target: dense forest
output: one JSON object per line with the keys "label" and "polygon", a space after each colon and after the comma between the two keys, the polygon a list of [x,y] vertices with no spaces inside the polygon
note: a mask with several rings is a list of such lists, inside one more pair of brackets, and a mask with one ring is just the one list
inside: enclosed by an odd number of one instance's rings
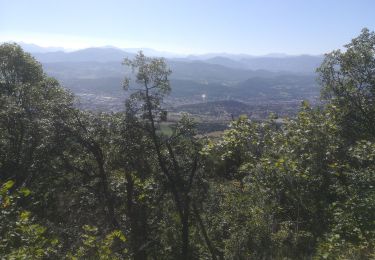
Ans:
{"label": "dense forest", "polygon": [[133,58],[124,60],[123,67],[132,72],[124,80],[123,89],[130,94],[121,113],[98,113],[80,110],[75,105],[75,97],[60,85],[58,81],[46,75],[38,61],[16,44],[8,43],[0,45],[0,259],[375,259],[375,33],[363,28],[362,33],[341,49],[327,54],[317,72],[321,89],[322,105],[316,108],[303,101],[296,117],[283,119],[282,124],[271,114],[268,120],[257,122],[242,116],[237,117],[220,136],[210,137],[197,133],[196,124],[188,115],[182,116],[167,134],[161,127],[161,123],[168,119],[168,112],[163,109],[163,99],[172,91],[169,77],[172,73],[164,59],[147,57],[141,52]]}

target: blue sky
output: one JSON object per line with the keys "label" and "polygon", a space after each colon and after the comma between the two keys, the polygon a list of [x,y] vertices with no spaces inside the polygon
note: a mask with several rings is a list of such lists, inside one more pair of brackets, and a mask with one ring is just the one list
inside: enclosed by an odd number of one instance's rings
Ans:
{"label": "blue sky", "polygon": [[0,0],[0,41],[21,41],[47,46],[60,46],[68,48],[80,48],[94,46],[112,45],[125,48],[131,47],[152,48],[160,50],[182,53],[202,53],[213,52],[244,53],[256,55],[271,53],[304,54],[320,54],[339,48],[361,32],[363,26],[375,31],[375,0],[104,0],[100,1],[90,0]]}

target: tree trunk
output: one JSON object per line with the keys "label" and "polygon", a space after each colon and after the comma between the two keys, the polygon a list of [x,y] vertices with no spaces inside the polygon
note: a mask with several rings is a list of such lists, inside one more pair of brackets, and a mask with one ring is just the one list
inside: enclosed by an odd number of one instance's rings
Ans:
{"label": "tree trunk", "polygon": [[182,253],[181,259],[185,259],[187,260],[191,258],[190,256],[189,247],[189,212],[190,214],[189,206],[189,202],[187,202],[184,208],[184,209],[183,213],[181,217],[182,227],[182,248],[181,255]]}
{"label": "tree trunk", "polygon": [[199,225],[203,236],[209,250],[211,254],[213,260],[217,260],[217,255],[219,258],[220,259],[224,259],[223,256],[220,251],[217,250],[212,244],[209,238],[205,227],[203,221],[195,204],[193,202],[193,208],[194,214],[197,219]]}
{"label": "tree trunk", "polygon": [[117,229],[119,228],[119,224],[116,219],[115,215],[114,204],[112,197],[108,188],[108,181],[106,173],[104,167],[104,162],[100,152],[97,152],[100,154],[96,154],[96,160],[98,164],[100,181],[101,188],[104,196],[105,202],[106,205],[103,206],[107,209],[106,211],[108,220],[110,223],[111,227]]}
{"label": "tree trunk", "polygon": [[132,176],[127,170],[125,174],[127,183],[126,182],[127,204],[127,213],[126,213],[129,218],[130,222],[130,234],[131,238],[130,239],[131,247],[133,254],[134,260],[147,260],[147,254],[146,250],[142,247],[145,242],[147,238],[146,229],[147,221],[146,214],[145,210],[138,208],[136,204],[134,204],[134,182]]}

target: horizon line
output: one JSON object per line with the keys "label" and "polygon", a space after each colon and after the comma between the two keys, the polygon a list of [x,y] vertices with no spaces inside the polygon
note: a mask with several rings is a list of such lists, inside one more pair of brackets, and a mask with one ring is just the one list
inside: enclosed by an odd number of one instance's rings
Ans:
{"label": "horizon line", "polygon": [[[60,50],[46,51],[46,53],[57,52],[63,52],[68,53],[93,48],[100,48],[117,49],[123,51],[127,51],[131,50],[138,51],[142,51],[147,50],[167,54],[171,56],[178,56],[182,57],[197,56],[214,55],[218,55],[215,57],[220,57],[220,55],[245,56],[258,57],[280,58],[287,57],[310,56],[324,56],[325,53],[315,54],[309,53],[291,54],[280,52],[272,52],[264,54],[237,53],[224,51],[222,52],[208,52],[188,53],[178,52],[166,50],[162,50],[150,47],[121,47],[114,45],[109,44],[107,45],[94,45],[82,47],[74,48],[68,48],[63,46],[49,45],[38,44],[33,42],[20,41],[12,40],[8,40],[2,41],[0,43],[15,43],[20,45],[24,44],[29,45],[34,45],[35,47],[47,49],[62,49]],[[33,53],[38,53],[37,51]]]}

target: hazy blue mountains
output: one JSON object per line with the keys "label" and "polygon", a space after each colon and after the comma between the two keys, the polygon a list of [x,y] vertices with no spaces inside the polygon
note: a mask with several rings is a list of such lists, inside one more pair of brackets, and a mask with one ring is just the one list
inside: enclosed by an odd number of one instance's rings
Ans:
{"label": "hazy blue mountains", "polygon": [[[254,105],[294,103],[299,103],[302,99],[307,99],[313,102],[317,99],[319,91],[315,79],[315,70],[322,60],[322,56],[311,56],[307,55],[293,56],[280,54],[265,56],[236,55],[226,54],[210,54],[180,57],[170,55],[167,61],[172,71],[171,80],[173,90],[170,97],[167,101],[170,106],[178,107],[191,104],[233,100],[243,102],[245,107]],[[32,53],[37,60],[41,62],[46,72],[61,81],[63,85],[78,95],[81,99],[81,105],[88,109],[113,110],[123,109],[123,100],[126,95],[121,88],[126,69],[121,63],[125,57],[133,58],[138,49],[121,49],[112,47],[90,48],[69,52],[61,50],[49,49],[44,49],[35,45],[28,45],[29,49],[34,50]],[[161,54],[168,54],[149,49],[146,52],[155,56],[164,56]],[[201,95],[205,95],[204,101]]]}

